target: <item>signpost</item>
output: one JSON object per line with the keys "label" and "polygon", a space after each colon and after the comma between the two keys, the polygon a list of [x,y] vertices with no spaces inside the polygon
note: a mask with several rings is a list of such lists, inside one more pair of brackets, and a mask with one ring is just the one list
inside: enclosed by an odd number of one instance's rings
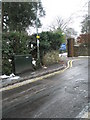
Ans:
{"label": "signpost", "polygon": [[[37,43],[37,62],[38,66],[40,63],[40,59],[39,46],[39,40],[40,36],[38,34],[38,2],[41,2],[38,0],[36,0],[37,5],[36,8],[36,31],[37,37],[36,35]],[[32,1],[33,3],[33,0]],[[34,6],[33,5],[33,7],[34,7]]]}
{"label": "signpost", "polygon": [[38,66],[40,63],[40,59],[39,46],[39,40],[40,36],[38,34],[38,13],[37,15],[38,11],[38,2],[37,2],[36,15],[36,27],[37,37],[36,35],[37,41],[37,62]]}
{"label": "signpost", "polygon": [[41,37],[37,35],[36,38],[39,39]]}

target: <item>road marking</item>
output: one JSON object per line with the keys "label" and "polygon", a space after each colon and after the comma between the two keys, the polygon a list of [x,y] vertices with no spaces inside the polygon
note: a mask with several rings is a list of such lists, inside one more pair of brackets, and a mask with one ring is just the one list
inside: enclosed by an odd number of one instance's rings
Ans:
{"label": "road marking", "polygon": [[25,81],[18,83],[16,83],[12,85],[10,85],[6,87],[0,89],[0,92],[13,89],[27,84],[35,82],[39,80],[42,80],[51,76],[55,76],[53,75],[61,73],[63,72],[69,68],[70,67],[72,67],[72,60],[69,60],[67,64],[67,67],[65,69],[54,72],[43,76],[32,79],[29,79]]}
{"label": "road marking", "polygon": [[[27,93],[25,96],[24,94],[24,98],[28,98],[32,96],[33,95],[35,95],[47,89],[47,87],[45,87],[41,89],[32,93],[31,92],[29,96]],[[3,99],[3,102],[7,101],[7,99],[10,104],[12,102],[13,104],[13,102],[18,100],[19,97],[20,99],[20,95],[23,93],[19,93],[18,96],[18,99],[17,97],[17,96],[14,96],[12,99],[14,100],[10,101],[10,98],[7,98]],[[27,92],[26,90],[25,92]]]}
{"label": "road marking", "polygon": [[70,67],[72,67],[72,61],[70,61]]}
{"label": "road marking", "polygon": [[84,58],[90,58],[90,56],[77,56],[80,58],[86,57]]}
{"label": "road marking", "polygon": [[87,112],[80,118],[88,118],[88,112]]}
{"label": "road marking", "polygon": [[89,114],[90,114],[88,111],[89,105],[85,107],[79,114],[76,118],[89,118]]}

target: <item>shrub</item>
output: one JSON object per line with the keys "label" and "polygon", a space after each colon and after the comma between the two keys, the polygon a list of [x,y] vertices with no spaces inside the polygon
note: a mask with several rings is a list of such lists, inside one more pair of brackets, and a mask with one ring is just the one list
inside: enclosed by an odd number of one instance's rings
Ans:
{"label": "shrub", "polygon": [[55,50],[59,50],[59,48],[61,44],[61,43],[65,42],[65,36],[61,33],[63,32],[57,32],[59,33],[53,32],[47,31],[49,32],[43,32],[39,34],[40,36],[40,52],[41,64],[43,64],[43,56],[48,52],[53,50],[57,51]]}
{"label": "shrub", "polygon": [[4,58],[2,61],[2,65],[3,63],[2,68],[2,74],[7,74],[7,75],[13,72],[12,65],[9,61],[7,57],[7,59]]}
{"label": "shrub", "polygon": [[58,51],[54,51],[53,49],[53,51],[46,53],[43,58],[43,64],[46,65],[50,65],[55,63],[59,63],[60,62],[59,53]]}
{"label": "shrub", "polygon": [[[29,52],[29,50],[27,46],[27,42],[29,38],[28,35],[24,34],[25,33],[14,32],[11,32],[7,33],[3,33],[2,36],[2,74],[9,74],[13,72],[13,70],[12,65],[13,67],[12,63],[12,59],[13,55],[15,55],[22,54],[20,55],[24,54],[28,54]],[[10,61],[11,59],[11,63]]]}

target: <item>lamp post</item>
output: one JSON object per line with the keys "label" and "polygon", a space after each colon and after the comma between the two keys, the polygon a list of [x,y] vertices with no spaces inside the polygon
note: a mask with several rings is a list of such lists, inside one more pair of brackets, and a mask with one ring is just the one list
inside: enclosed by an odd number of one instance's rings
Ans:
{"label": "lamp post", "polygon": [[[36,35],[37,48],[37,63],[39,66],[40,62],[40,58],[39,45],[39,40],[40,36],[38,36],[38,4],[39,0],[36,0],[36,31],[37,37]],[[32,1],[33,3],[33,0]],[[34,5],[33,6],[34,8]]]}
{"label": "lamp post", "polygon": [[36,29],[37,37],[36,35],[37,43],[37,59],[39,65],[40,60],[39,47],[39,39],[40,37],[38,35],[38,3],[37,1],[36,12]]}

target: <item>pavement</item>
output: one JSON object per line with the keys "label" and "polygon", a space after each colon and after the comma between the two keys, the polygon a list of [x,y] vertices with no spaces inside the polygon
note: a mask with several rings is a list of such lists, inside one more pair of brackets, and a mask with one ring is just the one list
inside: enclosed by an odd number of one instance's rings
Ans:
{"label": "pavement", "polygon": [[18,79],[16,79],[17,75],[14,80],[14,76],[13,79],[9,78],[5,79],[7,78],[3,79],[2,80],[2,87],[6,87],[6,86],[14,84],[20,82],[25,81],[25,80],[34,78],[42,76],[48,74],[61,70],[65,68],[67,66],[63,63],[59,64],[56,64],[48,66],[47,67],[47,68],[42,67],[42,68],[32,72],[33,71],[29,71],[25,73],[21,74],[20,75]]}
{"label": "pavement", "polygon": [[60,60],[60,61],[61,62],[57,63],[47,66],[41,66],[43,67],[37,70],[31,71],[30,71],[23,73],[18,76],[15,75],[15,76],[10,77],[0,80],[1,87],[0,85],[1,89],[3,87],[7,87],[7,86],[15,84],[26,80],[35,78],[43,76],[48,74],[53,73],[57,71],[59,71],[66,68],[68,65],[68,61],[70,60],[77,59],[73,57],[67,57],[67,53],[62,53],[64,54],[59,54]]}
{"label": "pavement", "polygon": [[7,77],[9,78],[2,79],[2,81],[0,81],[2,85],[2,87],[5,87],[9,85],[12,85],[19,82],[25,81],[25,80],[34,78],[49,74],[54,72],[59,71],[66,68],[67,66],[67,62],[71,59],[73,58],[69,58],[68,59],[67,54],[63,53],[65,54],[59,55],[60,57],[60,62],[58,63],[56,63],[52,65],[47,66],[43,66],[43,67],[39,69],[34,71],[30,71],[23,73],[18,76],[15,76],[11,78]]}

